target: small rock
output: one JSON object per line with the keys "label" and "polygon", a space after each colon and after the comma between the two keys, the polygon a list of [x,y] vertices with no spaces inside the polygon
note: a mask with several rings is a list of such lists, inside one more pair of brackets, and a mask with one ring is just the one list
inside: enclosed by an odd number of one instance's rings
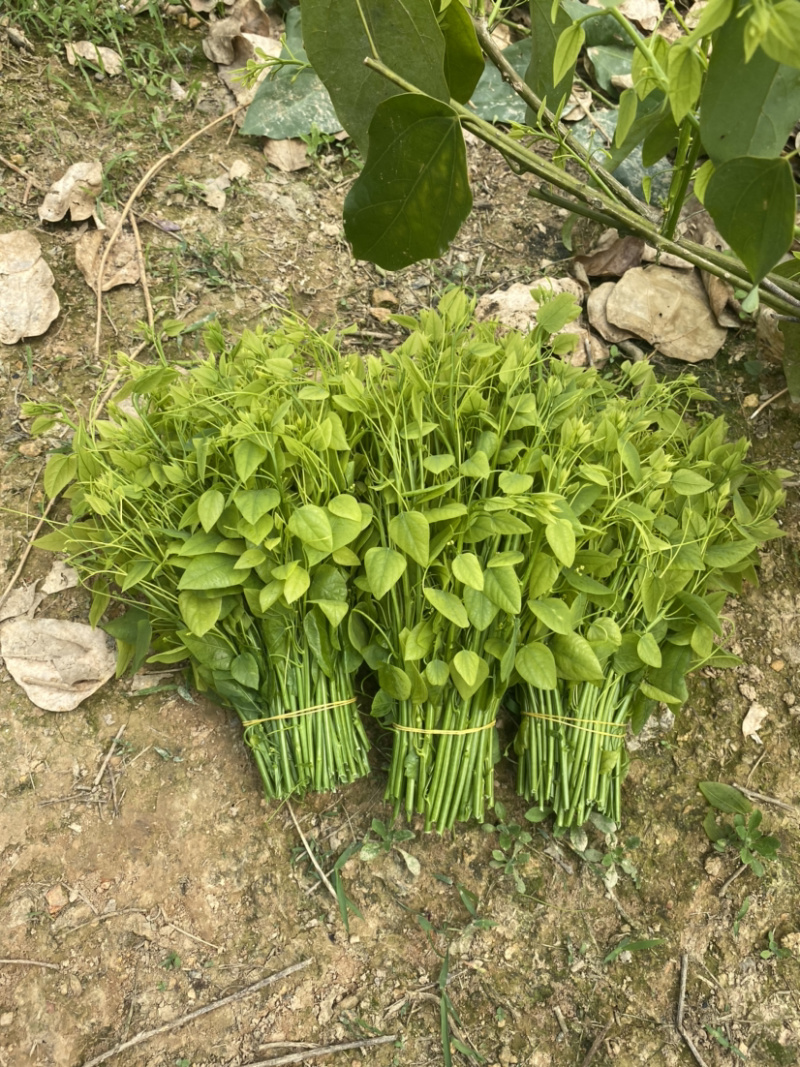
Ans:
{"label": "small rock", "polygon": [[796,698],[794,693],[790,691],[783,694],[782,700],[787,707],[793,707],[796,702]]}
{"label": "small rock", "polygon": [[370,307],[370,315],[378,321],[382,323],[388,323],[391,317],[392,313],[389,308],[381,307]]}
{"label": "small rock", "polygon": [[46,450],[47,446],[42,440],[31,440],[22,442],[18,447],[18,452],[23,456],[31,458],[40,456],[42,452]]}
{"label": "small rock", "polygon": [[781,659],[777,659],[772,661],[770,665],[773,671],[780,672],[784,670],[785,665],[785,661]]}
{"label": "small rock", "polygon": [[724,869],[724,864],[722,860],[719,856],[714,855],[707,858],[704,864],[704,868],[709,876],[716,879],[721,877]]}
{"label": "small rock", "polygon": [[7,1027],[12,1025],[14,1018],[14,1012],[6,1012],[1,1014],[0,1015],[0,1027]]}
{"label": "small rock", "polygon": [[746,409],[756,408],[760,402],[757,394],[750,394],[744,398],[742,402],[742,407]]}
{"label": "small rock", "polygon": [[69,902],[67,895],[62,885],[59,883],[48,890],[45,895],[49,910],[51,915],[55,915],[65,907]]}

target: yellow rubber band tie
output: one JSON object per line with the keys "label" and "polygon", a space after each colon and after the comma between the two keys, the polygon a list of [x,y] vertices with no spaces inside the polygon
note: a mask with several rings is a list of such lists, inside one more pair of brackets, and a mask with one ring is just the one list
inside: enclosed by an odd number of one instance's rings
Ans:
{"label": "yellow rubber band tie", "polygon": [[431,729],[405,726],[398,724],[393,724],[391,728],[397,731],[436,735],[455,736],[461,736],[483,731],[492,727],[496,724],[496,719],[482,726],[457,730]]}
{"label": "yellow rubber band tie", "polygon": [[[522,713],[526,717],[530,717],[552,722],[562,723],[572,729],[580,730],[598,736],[621,739],[623,735],[612,731],[593,729],[594,726],[613,727],[618,730],[625,731],[627,724],[616,723],[609,723],[602,720],[589,720],[564,716],[555,716],[527,711]],[[583,725],[587,723],[591,725]]]}
{"label": "yellow rubber band tie", "polygon": [[243,727],[248,727],[263,723],[274,721],[281,721],[305,715],[317,713],[321,711],[332,709],[356,703],[356,697],[331,703],[325,703],[298,710],[277,715],[243,722]]}

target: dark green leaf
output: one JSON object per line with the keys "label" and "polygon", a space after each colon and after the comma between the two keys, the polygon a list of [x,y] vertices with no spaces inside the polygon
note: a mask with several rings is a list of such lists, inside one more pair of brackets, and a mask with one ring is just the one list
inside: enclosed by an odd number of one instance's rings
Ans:
{"label": "dark green leaf", "polygon": [[468,102],[480,79],[484,68],[484,58],[469,14],[461,2],[450,2],[438,20],[445,42],[444,70],[451,97],[464,105]]}
{"label": "dark green leaf", "polygon": [[[530,62],[525,75],[525,81],[537,96],[553,112],[557,111],[562,101],[566,100],[571,90],[574,73],[575,59],[564,69],[560,79],[554,84],[554,64],[558,40],[571,25],[573,21],[560,5],[555,5],[549,0],[530,0],[531,42]],[[530,110],[526,115],[526,123],[534,125],[536,117]]]}
{"label": "dark green leaf", "polygon": [[716,168],[706,188],[704,205],[714,220],[720,233],[746,266],[754,282],[760,282],[789,249],[793,241],[796,200],[796,191],[790,163],[785,159],[766,159],[751,157],[728,158]]}
{"label": "dark green leaf", "polygon": [[705,150],[716,165],[737,157],[777,157],[781,152],[800,112],[800,71],[778,63],[760,49],[745,63],[744,39],[747,18],[729,18],[715,36],[700,112],[700,131]]}
{"label": "dark green leaf", "polygon": [[254,656],[248,652],[244,652],[235,657],[230,664],[230,672],[235,681],[248,688],[256,690],[259,688],[259,671],[258,664]]}
{"label": "dark green leaf", "polygon": [[396,270],[425,258],[436,258],[444,252],[471,210],[472,200],[468,178],[464,140],[458,118],[449,106],[436,100],[413,94],[404,94],[390,99],[380,105],[370,128],[370,149],[363,171],[346,198],[344,209],[345,232],[357,258],[371,261],[386,269]]}
{"label": "dark green leaf", "polygon": [[336,0],[301,0],[305,47],[310,61],[328,90],[341,123],[366,157],[371,144],[370,125],[380,102],[397,93],[396,86],[365,66],[362,60],[373,55],[370,38],[381,61],[391,69],[399,72],[420,90],[439,100],[448,101],[450,94],[444,72],[445,43],[429,0]]}

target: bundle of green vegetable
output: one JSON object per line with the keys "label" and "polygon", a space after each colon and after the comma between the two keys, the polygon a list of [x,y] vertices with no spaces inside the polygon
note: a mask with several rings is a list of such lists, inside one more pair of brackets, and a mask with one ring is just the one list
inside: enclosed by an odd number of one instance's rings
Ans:
{"label": "bundle of green vegetable", "polygon": [[[434,310],[402,321],[411,331],[402,346],[380,357],[343,356],[336,340],[293,322],[269,334],[249,332],[228,352],[218,327],[208,332],[209,359],[186,367],[124,365],[130,379],[104,419],[77,423],[70,451],[50,457],[44,483],[50,496],[66,488],[73,517],[38,544],[64,552],[95,587],[91,619],[96,625],[113,595],[128,609],[105,626],[121,648],[118,669],[190,659],[197,685],[237,710],[270,798],[332,787],[367,773],[366,742],[355,704],[353,675],[364,661],[378,682],[372,713],[394,732],[387,798],[441,831],[470,816],[480,819],[493,800],[493,767],[500,755],[496,722],[503,701],[521,712],[515,743],[519,791],[564,826],[580,825],[593,810],[618,822],[627,726],[640,729],[656,701],[677,705],[686,699],[685,675],[700,666],[736,662],[716,644],[724,598],[755,578],[756,546],[780,532],[772,516],[783,499],[779,475],[745,464],[746,442],[727,443],[725,421],[698,413],[687,422],[689,407],[706,397],[689,377],[658,384],[648,364],[625,364],[613,380],[550,358],[573,339],[558,333],[579,311],[567,294],[542,303],[535,331],[525,336],[474,322],[474,304],[452,289]],[[29,405],[43,431],[59,414]]]}
{"label": "bundle of green vegetable", "polygon": [[607,397],[598,405],[582,392],[563,394],[555,424],[543,411],[540,432],[550,459],[538,474],[543,486],[561,487],[581,525],[572,560],[544,548],[534,561],[528,588],[528,608],[539,624],[525,627],[538,661],[530,668],[519,658],[517,664],[524,681],[514,691],[523,715],[516,742],[519,793],[554,811],[558,825],[581,825],[593,809],[620,821],[620,784],[628,764],[623,742],[628,722],[637,733],[658,701],[677,706],[688,698],[685,675],[705,665],[728,666],[739,661],[714,642],[723,633],[719,614],[729,593],[739,593],[743,579],[756,583],[757,545],[780,534],[772,515],[784,499],[779,476],[746,464],[747,441],[728,442],[723,418],[689,424],[683,417],[688,401],[703,398],[687,378],[658,384],[649,365],[639,364],[624,369],[630,397]]}
{"label": "bundle of green vegetable", "polygon": [[359,561],[350,546],[370,523],[371,511],[351,494],[360,460],[353,450],[360,430],[347,409],[333,405],[329,391],[308,377],[308,364],[323,352],[326,364],[336,370],[339,357],[323,338],[303,329],[264,336],[248,331],[229,354],[217,329],[206,336],[212,355],[187,371],[165,365],[145,368],[127,361],[128,383],[110,407],[110,419],[77,423],[70,453],[51,457],[44,482],[50,496],[66,488],[73,515],[64,528],[39,540],[41,546],[64,552],[83,575],[94,580],[93,625],[99,621],[112,594],[130,608],[104,627],[119,641],[118,673],[145,660],[164,664],[190,659],[198,689],[211,692],[239,713],[268,797],[332,788],[368,772],[367,743],[355,704],[353,677],[361,662],[342,625],[349,608],[349,575]]}
{"label": "bundle of green vegetable", "polygon": [[[525,627],[532,614],[522,602],[543,545],[569,566],[581,525],[561,485],[541,474],[553,465],[549,453],[558,441],[542,437],[544,416],[556,422],[566,397],[604,397],[611,387],[558,363],[550,376],[540,342],[545,330],[555,332],[578,312],[570,297],[556,299],[542,310],[537,335],[526,338],[514,333],[498,339],[494,326],[473,323],[473,306],[461,292],[451,291],[438,308],[406,323],[414,330],[401,348],[370,365],[369,391],[374,400],[361,443],[366,459],[365,498],[375,514],[375,530],[364,556],[364,576],[356,582],[364,591],[350,633],[381,684],[372,711],[396,732],[387,795],[397,807],[424,814],[426,827],[449,828],[458,819],[483,818],[484,802],[493,798],[493,766],[499,756],[495,722],[507,687],[519,673],[538,678],[542,657],[553,658],[543,644],[527,645]],[[366,623],[359,640],[359,618]]]}
{"label": "bundle of green vegetable", "polygon": [[745,465],[746,442],[727,444],[723,419],[691,425],[683,419],[691,401],[707,399],[691,378],[658,384],[648,364],[626,365],[616,383],[550,358],[551,336],[578,313],[568,295],[544,304],[534,334],[497,336],[493,327],[473,323],[472,306],[460,292],[450,292],[435,311],[405,323],[414,331],[399,349],[370,364],[367,389],[375,402],[364,417],[365,497],[375,515],[375,528],[364,548],[363,596],[351,621],[351,637],[379,678],[372,712],[395,731],[387,798],[442,830],[467,817],[483,818],[485,800],[491,803],[498,744],[493,725],[509,686],[523,715],[516,741],[519,792],[554,813],[558,825],[582,824],[593,809],[619,820],[619,788],[626,766],[623,738],[630,719],[640,729],[655,701],[679,703],[686,699],[685,674],[698,666],[736,662],[714,642],[726,593],[738,591],[743,577],[754,581],[755,545],[779,534],[772,515],[783,498],[779,477]]}

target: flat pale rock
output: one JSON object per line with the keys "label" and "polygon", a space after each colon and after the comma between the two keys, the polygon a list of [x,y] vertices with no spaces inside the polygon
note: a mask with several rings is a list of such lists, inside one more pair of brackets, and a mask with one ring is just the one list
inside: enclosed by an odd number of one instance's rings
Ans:
{"label": "flat pale rock", "polygon": [[[531,290],[537,288],[549,289],[554,295],[564,292],[570,292],[575,298],[577,303],[581,304],[584,296],[583,289],[574,279],[568,278],[555,279],[549,278],[541,278],[530,284],[516,283],[504,290],[496,290],[481,297],[476,306],[476,318],[480,321],[495,321],[510,328],[526,332],[535,326],[537,313],[540,303],[533,296]],[[569,333],[571,324],[566,328]]]}
{"label": "flat pale rock", "polygon": [[97,46],[92,42],[84,40],[79,42],[69,43],[65,45],[66,58],[70,66],[75,66],[78,58],[83,59],[96,65],[107,75],[111,77],[118,75],[122,72],[123,66],[121,58],[117,52],[105,46]]}
{"label": "flat pale rock", "polygon": [[19,230],[0,235],[0,343],[11,345],[26,337],[38,336],[44,333],[59,314],[60,306],[58,297],[53,287],[55,279],[50,268],[41,256],[41,247],[35,236],[27,231]]}
{"label": "flat pale rock", "polygon": [[616,282],[605,282],[593,289],[587,298],[587,316],[592,327],[607,341],[615,344],[631,338],[632,334],[615,326],[608,321],[606,310],[608,300],[616,285]]}
{"label": "flat pale rock", "polygon": [[722,346],[728,332],[718,324],[709,306],[707,297],[697,271],[687,272],[658,266],[632,268],[616,284],[606,303],[606,315],[609,323],[646,340],[664,355],[686,362],[695,363],[713,358]]}
{"label": "flat pale rock", "polygon": [[7,670],[33,703],[43,710],[61,712],[72,710],[109,680],[115,672],[116,656],[105,633],[86,624],[47,618],[31,620],[20,617],[0,625],[0,648]]}

